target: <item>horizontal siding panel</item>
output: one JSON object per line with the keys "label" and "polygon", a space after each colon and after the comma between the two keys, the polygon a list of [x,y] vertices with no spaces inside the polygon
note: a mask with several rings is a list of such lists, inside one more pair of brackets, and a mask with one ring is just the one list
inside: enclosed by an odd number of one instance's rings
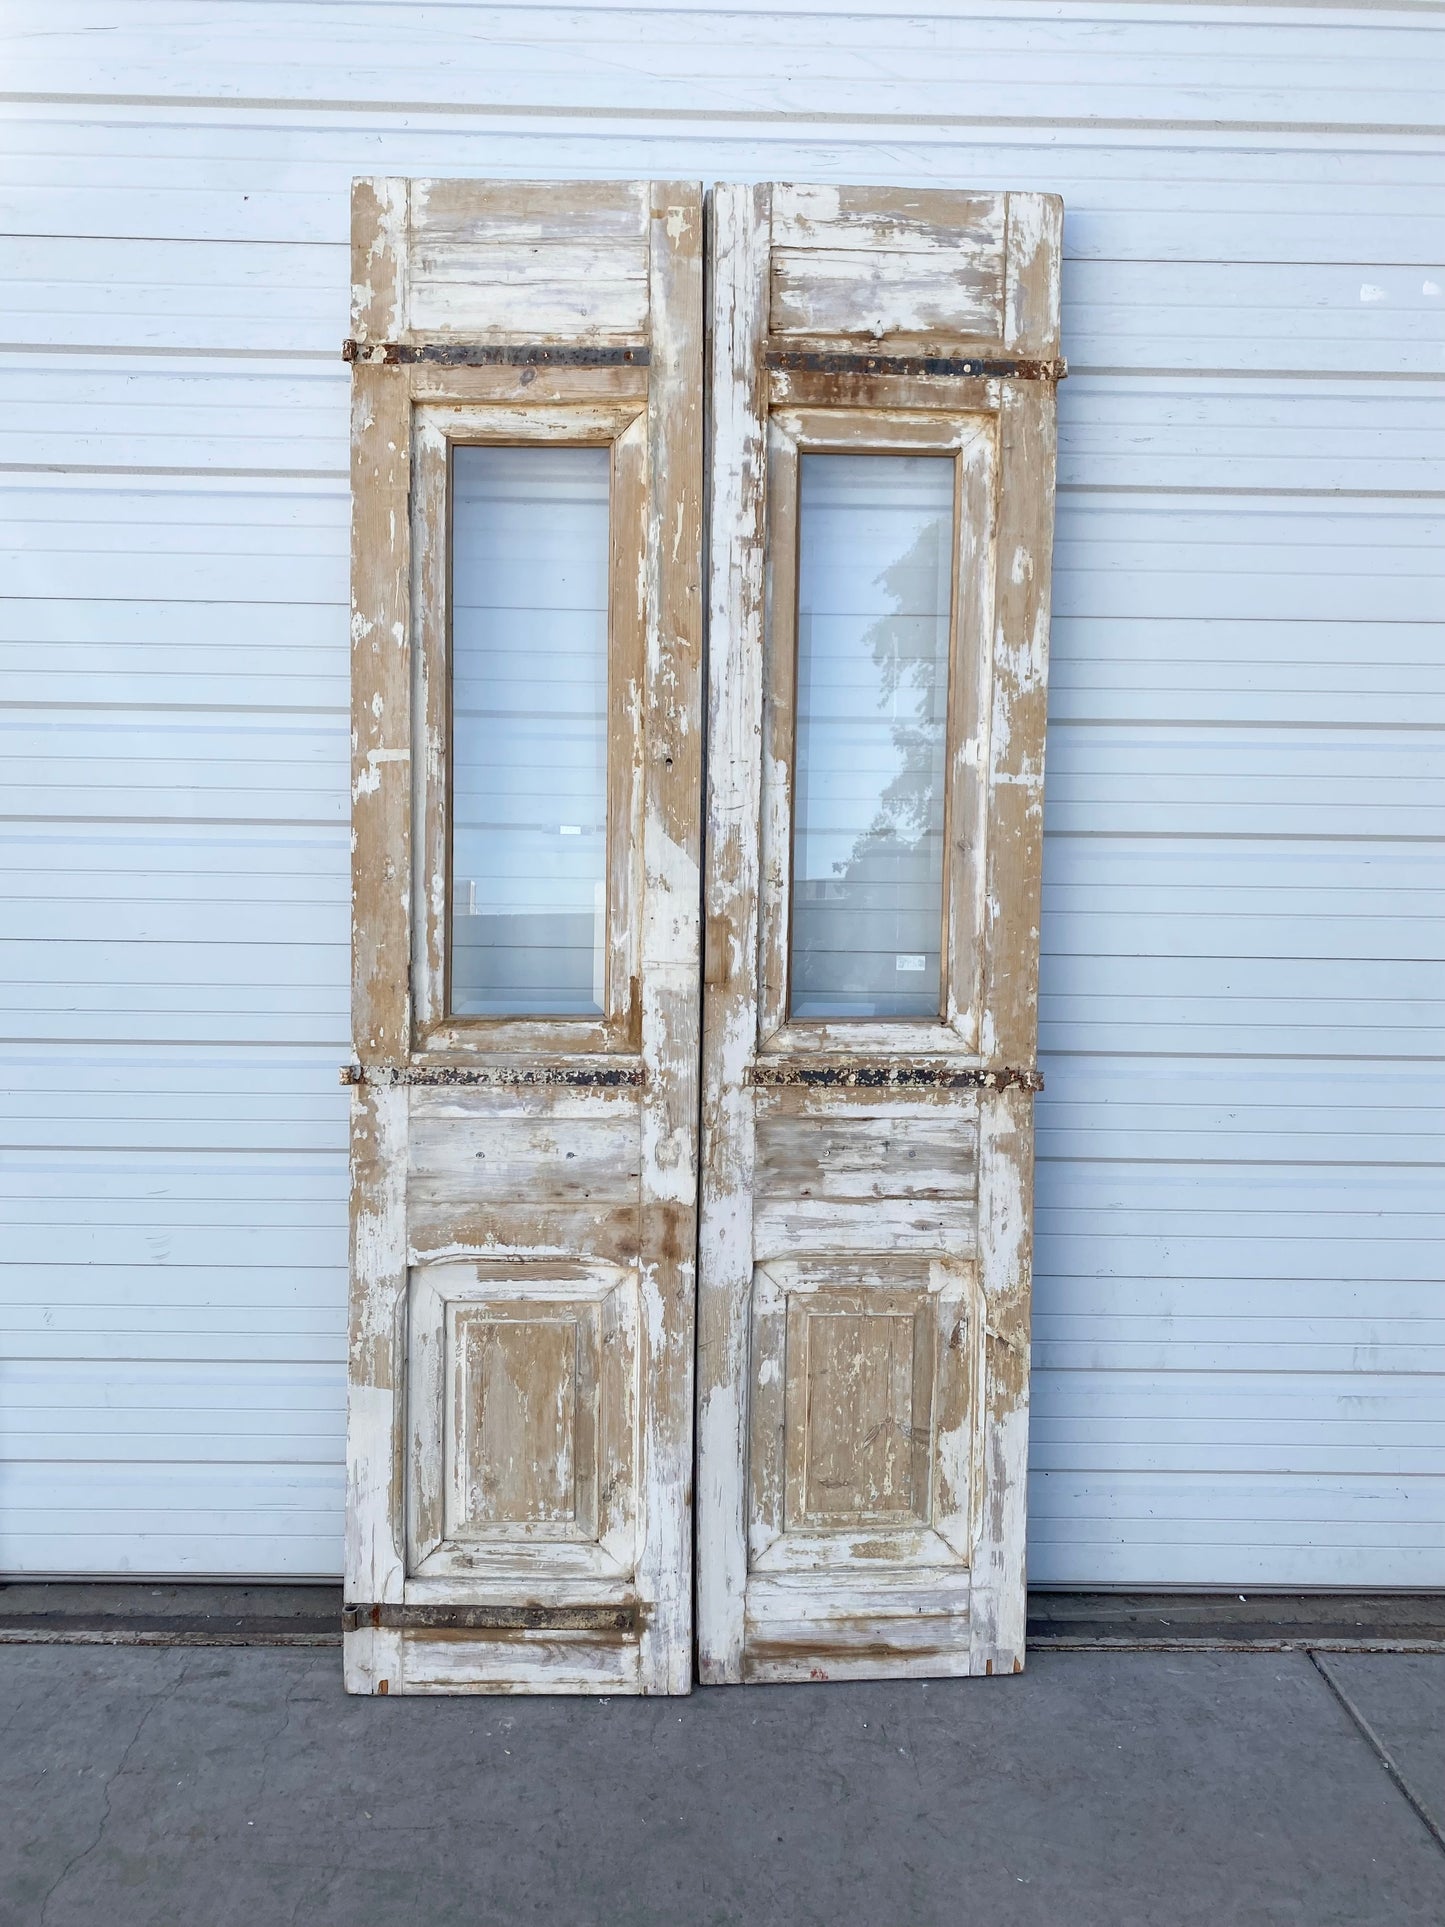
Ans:
{"label": "horizontal siding panel", "polygon": [[[304,1313],[331,1315],[337,1310],[337,1282],[344,1283],[344,1253],[341,1264],[306,1266],[291,1264],[256,1277],[253,1268],[234,1266],[219,1258],[203,1266],[165,1265],[113,1266],[102,1279],[91,1266],[54,1264],[44,1267],[43,1292],[26,1297],[24,1281],[12,1280],[6,1306],[31,1309],[43,1303],[71,1313],[102,1302],[107,1291],[117,1292],[121,1301],[143,1303],[152,1310],[233,1307],[251,1293],[258,1308],[277,1308],[290,1315]],[[127,1371],[105,1395],[119,1404],[143,1400],[149,1377]],[[233,1379],[235,1385],[264,1400],[268,1396],[264,1382],[242,1376]],[[174,1377],[167,1366],[162,1382],[174,1386]]]}
{"label": "horizontal siding panel", "polygon": [[231,468],[310,474],[321,470],[344,485],[349,472],[349,372],[341,365],[314,369],[236,361],[217,366],[148,360],[0,355],[0,463],[89,464],[137,470]]}
{"label": "horizontal siding panel", "polygon": [[[1157,1444],[1211,1451],[1219,1446],[1307,1449],[1315,1444],[1356,1451],[1354,1470],[1370,1465],[1373,1449],[1392,1440],[1412,1448],[1440,1440],[1445,1421],[1436,1380],[1427,1375],[1375,1374],[1361,1370],[1304,1376],[1285,1368],[1259,1373],[1199,1373],[1139,1374],[1115,1368],[1091,1373],[1041,1372],[1035,1381],[1030,1435],[1048,1469],[1055,1447],[1101,1448],[1126,1445],[1145,1453]],[[1124,1281],[1122,1289],[1148,1290],[1152,1280]],[[1339,1290],[1369,1296],[1361,1286],[1343,1286]],[[1314,1286],[1331,1304],[1330,1287]]]}
{"label": "horizontal siding panel", "polygon": [[198,1313],[189,1318],[149,1317],[141,1306],[110,1329],[94,1317],[77,1316],[73,1328],[26,1330],[18,1314],[1,1329],[6,1360],[52,1358],[149,1362],[173,1360],[182,1365],[199,1355],[209,1361],[251,1366],[262,1373],[281,1363],[328,1364],[344,1372],[347,1350],[344,1318],[339,1330],[315,1331],[297,1328],[302,1321],[284,1319],[265,1307],[246,1308],[241,1325],[229,1325],[220,1317]]}
{"label": "horizontal siding panel", "polygon": [[1085,887],[1054,886],[1045,899],[1042,935],[1051,955],[1141,954],[1235,957],[1248,956],[1440,961],[1445,954],[1445,912],[1425,901],[1415,915],[1391,915],[1399,899],[1383,891],[1350,905],[1337,896],[1320,902],[1270,899],[1268,892],[1221,891],[1186,904],[1145,901],[1147,890],[1124,891],[1108,910],[1099,909],[1097,896]]}
{"label": "horizontal siding panel", "polygon": [[122,1000],[131,989],[143,991],[171,977],[204,989],[246,991],[269,988],[282,998],[289,991],[334,993],[347,972],[346,946],[276,945],[263,940],[247,944],[177,943],[161,946],[143,943],[117,944],[92,936],[65,942],[9,943],[0,958],[0,1005],[7,1001],[4,986],[15,985],[23,994],[15,1000],[23,1004],[31,989],[59,983],[107,987]]}
{"label": "horizontal siding panel", "polygon": [[39,240],[5,236],[0,239],[0,275],[6,283],[7,341],[54,346],[199,350],[214,352],[258,349],[321,356],[338,353],[350,316],[346,241],[306,246],[51,237]]}
{"label": "horizontal siding panel", "polygon": [[65,943],[9,943],[0,957],[0,1007],[14,998],[15,1004],[28,1008],[31,993],[41,994],[46,986],[107,987],[123,1007],[128,995],[142,993],[172,979],[195,986],[200,1009],[225,1001],[202,993],[234,991],[244,1006],[248,992],[270,989],[283,1009],[288,992],[303,992],[296,1008],[318,1008],[314,993],[334,994],[347,969],[346,947],[278,946],[263,941],[247,944],[176,943],[164,946],[111,944],[102,939],[84,938]]}
{"label": "horizontal siding panel", "polygon": [[1431,291],[1437,277],[1394,265],[1361,269],[1351,264],[1224,262],[1113,262],[1081,260],[1067,267],[1063,338],[1067,354],[1083,367],[1158,369],[1348,371],[1439,376],[1445,366],[1445,304]]}
{"label": "horizontal siding panel", "polygon": [[[1326,1477],[1301,1477],[1283,1494],[1269,1482],[1244,1475],[1221,1474],[1217,1491],[1207,1481],[1153,1479],[1147,1474],[1123,1474],[1115,1481],[1074,1477],[1070,1482],[1073,1517],[1080,1532],[1104,1523],[1121,1530],[1147,1522],[1165,1543],[1227,1543],[1220,1535],[1238,1530],[1245,1543],[1266,1544],[1269,1531],[1282,1525],[1307,1526],[1321,1544],[1348,1544],[1356,1533],[1360,1544],[1423,1546],[1428,1531],[1445,1529],[1445,1476],[1410,1482],[1360,1474],[1346,1482]],[[1065,1475],[1043,1474],[1044,1479],[1061,1484]]]}
{"label": "horizontal siding panel", "polygon": [[1436,136],[1348,130],[1440,122],[1441,36],[1420,15],[1112,5],[917,16],[795,8],[452,7],[170,0],[160,62],[153,6],[59,0],[0,26],[14,102],[0,133],[1,344],[0,447],[5,524],[0,674],[7,699],[0,1028],[5,1067],[0,1178],[0,1569],[333,1577],[340,1565],[345,1198],[347,631],[347,195],[354,172],[870,181],[1040,189],[1065,196],[1065,313],[1044,939],[1031,1578],[1082,1584],[1445,1584],[1445,1382],[1440,1363],[1441,1125],[1430,1093],[1445,1043],[1437,850],[1445,693],[1440,492],[1445,489],[1445,152]]}
{"label": "horizontal siding panel", "polygon": [[345,1374],[335,1365],[275,1364],[265,1374],[240,1366],[190,1359],[180,1362],[43,1359],[14,1361],[6,1367],[7,1396],[0,1408],[0,1465],[26,1460],[81,1463],[120,1459],[133,1466],[182,1462],[241,1465],[306,1464],[338,1468],[344,1461]]}
{"label": "horizontal siding panel", "polygon": [[[1350,625],[1349,653],[1332,651],[1324,623],[1163,621],[1118,618],[1061,620],[1054,625],[1048,712],[1053,723],[1129,722],[1272,727],[1311,724],[1343,728],[1376,725],[1412,729],[1445,727],[1445,662],[1412,660],[1435,635],[1429,624],[1369,623]],[[1205,631],[1212,632],[1219,654],[1206,656]],[[1252,644],[1252,660],[1239,659]]]}
{"label": "horizontal siding panel", "polygon": [[[1175,1060],[1208,1054],[1225,1077],[1240,1058],[1265,1059],[1244,1072],[1257,1088],[1295,1074],[1286,1061],[1314,1054],[1328,1059],[1314,1074],[1341,1078],[1342,1116],[1367,1078],[1372,1099],[1423,1077],[1432,1091],[1445,1050],[1445,980],[1439,968],[1438,849],[1429,842],[1226,841],[1201,847],[1172,837],[1052,837],[1046,844],[1039,1039],[1050,1078],[1039,1121],[1047,1129],[1053,1102],[1079,1076],[1110,1076],[1099,1055],[1123,1053],[1132,1078],[1188,1076]],[[1380,911],[1391,911],[1403,955],[1379,955]],[[1341,1060],[1367,1060],[1365,1069],[1341,1068]],[[1147,1059],[1156,1051],[1172,1061],[1155,1067]],[[1398,1061],[1417,1056],[1418,1071]]]}
{"label": "horizontal siding panel", "polygon": [[7,1570],[16,1574],[117,1576],[159,1574],[248,1578],[262,1571],[275,1578],[337,1579],[341,1568],[341,1528],[345,1475],[343,1464],[170,1461],[161,1482],[151,1467],[109,1455],[89,1463],[0,1462],[0,1499]]}
{"label": "horizontal siding panel", "polygon": [[177,1222],[203,1222],[221,1206],[220,1222],[254,1204],[274,1205],[286,1215],[277,1222],[346,1226],[346,1197],[335,1190],[340,1157],[329,1167],[309,1160],[299,1165],[281,1155],[274,1158],[194,1155],[182,1161],[108,1155],[62,1160],[16,1152],[0,1169],[0,1207],[16,1222],[42,1222],[76,1192],[103,1208],[111,1222],[144,1222],[160,1199]]}
{"label": "horizontal siding panel", "polygon": [[[1149,1441],[1136,1451],[1113,1437],[1104,1446],[1044,1446],[1031,1423],[1031,1460],[1036,1473],[1059,1477],[1112,1469],[1170,1477],[1200,1473],[1216,1467],[1224,1473],[1264,1475],[1276,1481],[1307,1477],[1350,1478],[1360,1463],[1360,1445],[1330,1446],[1314,1438],[1275,1444],[1239,1443],[1240,1427],[1229,1426],[1196,1443],[1160,1442],[1157,1426],[1151,1427]],[[1444,1442],[1436,1425],[1418,1446],[1401,1443],[1393,1432],[1376,1435],[1367,1455],[1377,1475],[1412,1479],[1436,1475]]]}
{"label": "horizontal siding panel", "polygon": [[[1445,490],[1445,385],[1412,385],[1403,393],[1359,383],[1089,376],[1075,372],[1060,391],[1059,480],[1065,490],[1094,488],[1305,491]],[[147,470],[242,470],[344,481],[349,464],[348,378],[344,370],[222,361],[216,367],[179,360],[0,354],[0,463]]]}
{"label": "horizontal siding panel", "polygon": [[13,895],[0,909],[0,941],[15,938],[37,942],[92,940],[99,925],[109,941],[118,944],[141,942],[154,944],[208,942],[226,946],[251,938],[260,924],[270,945],[344,949],[349,942],[350,908],[344,900],[318,904],[306,901],[299,888],[291,894],[257,888],[231,896],[224,892],[224,879],[208,879],[209,887],[187,897],[175,886],[167,899],[150,901],[111,878],[108,887],[80,899]]}
{"label": "horizontal siding panel", "polygon": [[[682,124],[665,136],[667,160],[675,177],[734,175],[740,147],[758,178],[955,186],[966,179],[1063,194],[1065,260],[1417,265],[1425,271],[1445,260],[1445,163],[1437,142],[1355,147],[1346,180],[1320,169],[1311,148],[1269,147],[1265,137],[1172,144],[1168,131],[1079,127],[1068,144],[1021,129],[962,138],[945,127],[857,128],[845,144],[816,142],[761,120],[725,145]],[[617,126],[599,132],[580,121],[523,128],[457,120],[443,129],[356,115],[305,127],[303,140],[269,116],[251,124],[221,106],[92,123],[83,105],[10,107],[0,138],[0,219],[9,235],[127,239],[142,233],[179,241],[331,246],[347,231],[349,185],[358,167],[391,174],[550,177],[646,175],[658,165],[658,141]],[[356,122],[364,118],[367,155],[358,163]]]}
{"label": "horizontal siding panel", "polygon": [[272,983],[260,975],[251,984],[182,985],[152,982],[116,988],[104,982],[81,985],[26,982],[18,996],[8,992],[0,1000],[4,1007],[3,1030],[10,1038],[21,1041],[154,1043],[159,1045],[276,1044],[312,1044],[329,1041],[340,1059],[350,1055],[348,987],[333,981],[320,988]]}
{"label": "horizontal siding panel", "polygon": [[[1422,1543],[1383,1545],[1346,1536],[1342,1542],[1321,1543],[1309,1526],[1285,1538],[1278,1531],[1263,1533],[1263,1544],[1244,1544],[1242,1533],[1224,1544],[1164,1545],[1146,1529],[1141,1535],[1077,1535],[1068,1542],[1054,1544],[1040,1531],[1030,1539],[1029,1586],[1066,1589],[1082,1586],[1110,1586],[1130,1589],[1339,1590],[1342,1573],[1370,1573],[1370,1588],[1433,1589],[1438,1585],[1439,1555],[1427,1529]],[[1031,1516],[1068,1514],[1073,1492],[1041,1482],[1030,1482]]]}
{"label": "horizontal siding panel", "polygon": [[[1310,681],[1355,675],[1362,700],[1372,686],[1394,699],[1386,719],[1400,726],[1414,722],[1417,694],[1433,695],[1445,681],[1445,668],[1438,648],[1440,620],[1351,622],[1330,617],[1303,623],[1248,616],[1221,620],[1187,614],[1159,621],[1125,618],[1055,617],[1051,631],[1051,698],[1056,674],[1067,689],[1069,676],[1111,670],[1117,663],[1144,688],[1167,687],[1176,666],[1215,666],[1246,689],[1251,672],[1284,671],[1302,704],[1310,699]],[[1060,503],[1061,521],[1074,515],[1073,501]],[[1368,723],[1374,719],[1365,714],[1349,720]]]}
{"label": "horizontal siding panel", "polygon": [[1285,844],[1258,838],[1239,847],[1214,843],[1189,852],[1168,838],[1099,836],[1082,839],[1054,839],[1045,846],[1045,888],[1055,893],[1105,893],[1127,906],[1133,892],[1156,899],[1162,907],[1195,899],[1225,907],[1231,901],[1251,903],[1267,892],[1281,911],[1295,904],[1318,911],[1388,899],[1399,916],[1433,915],[1445,896],[1445,883],[1430,847],[1414,842],[1343,844],[1320,838]]}
{"label": "horizontal siding panel", "polygon": [[0,1145],[11,1147],[103,1149],[325,1153],[344,1158],[347,1147],[347,1101],[338,1083],[336,1054],[322,1050],[303,1057],[253,1049],[203,1055],[196,1051],[133,1055],[116,1048],[86,1052],[53,1048],[43,1052],[0,1051]]}
{"label": "horizontal siding panel", "polygon": [[29,598],[63,593],[67,599],[142,600],[245,604],[331,604],[344,609],[348,599],[349,501],[344,487],[318,488],[198,490],[179,486],[124,490],[73,485],[39,488],[31,484],[0,488],[0,511],[6,517],[8,544],[0,553],[9,595]]}
{"label": "horizontal siding panel", "polygon": [[[303,671],[316,669],[324,660],[347,667],[349,602],[332,605],[297,604],[270,610],[260,619],[246,603],[187,602],[169,597],[156,600],[79,599],[68,596],[23,598],[10,593],[0,599],[0,644],[23,645],[48,655],[51,645],[106,644],[131,650],[155,643],[178,649],[189,648],[193,663],[203,672],[243,651],[257,657],[284,698],[290,665],[299,658]],[[34,493],[33,480],[24,493]]]}
{"label": "horizontal siding panel", "polygon": [[1437,1321],[1433,1336],[1427,1339],[1403,1323],[1397,1335],[1362,1337],[1352,1330],[1320,1331],[1308,1341],[1291,1332],[1284,1321],[1256,1333],[1224,1320],[1164,1320],[1154,1326],[1096,1317],[1061,1328],[1054,1319],[1036,1312],[1033,1358],[1040,1370],[1093,1372],[1102,1369],[1154,1373],[1178,1370],[1203,1373],[1246,1372],[1284,1367],[1301,1373],[1339,1373],[1362,1369],[1386,1376],[1391,1373],[1445,1375],[1445,1321]]}
{"label": "horizontal siding panel", "polygon": [[1370,383],[1105,377],[1073,372],[1059,391],[1059,482],[1066,491],[1093,487],[1241,491],[1345,492],[1445,490],[1445,381],[1379,389]]}
{"label": "horizontal siding panel", "polygon": [[[1273,1278],[1307,1283],[1316,1279],[1359,1281],[1385,1289],[1401,1279],[1417,1282],[1438,1278],[1441,1231],[1438,1223],[1408,1225],[1383,1214],[1362,1213],[1337,1225],[1309,1211],[1190,1213],[1184,1210],[1130,1211],[1078,1207],[1054,1212],[1047,1204],[1039,1210],[1035,1249],[1035,1305],[1041,1311],[1073,1277],[1122,1274],[1197,1281],[1202,1288],[1219,1279]],[[1037,1177],[1038,1193],[1047,1199],[1054,1191],[1054,1174],[1068,1165],[1041,1165]],[[1143,1167],[1139,1187],[1151,1186],[1158,1166]],[[1203,1179],[1208,1168],[1195,1166]],[[1340,1190],[1351,1181],[1341,1176]]]}
{"label": "horizontal siding panel", "polygon": [[1345,1067],[1303,1066],[1296,1063],[1134,1058],[1121,1063],[1081,1056],[1045,1059],[1048,1090],[1038,1114],[1037,1151],[1039,1158],[1330,1164],[1347,1168],[1364,1162],[1438,1168],[1445,1179],[1445,1114],[1440,1103],[1441,1069],[1412,1080],[1406,1067],[1361,1061]]}
{"label": "horizontal siding panel", "polygon": [[1083,995],[1155,995],[1170,992],[1191,998],[1289,997],[1293,972],[1300,998],[1355,996],[1364,1004],[1379,999],[1432,1008],[1440,1003],[1441,987],[1437,966],[1415,962],[1294,958],[1114,956],[1054,955],[1046,959],[1050,990]]}
{"label": "horizontal siding panel", "polygon": [[346,822],[349,805],[349,738],[343,719],[193,712],[150,718],[138,712],[32,711],[0,727],[0,814],[28,818],[118,818],[225,819],[247,825],[273,820],[319,824]]}
{"label": "horizontal siding panel", "polygon": [[[63,1209],[52,1202],[50,1218],[21,1219],[8,1200],[0,1200],[0,1223],[3,1227],[8,1261],[18,1267],[40,1267],[50,1263],[125,1267],[148,1262],[203,1266],[223,1255],[226,1263],[259,1270],[345,1263],[346,1226],[293,1221],[301,1215],[294,1210],[279,1212],[273,1201],[248,1200],[209,1209],[199,1221],[175,1209],[166,1193],[150,1204],[147,1215],[117,1223],[113,1202],[92,1200],[81,1183],[66,1190]],[[332,1176],[332,1187],[345,1197],[345,1172]],[[289,1222],[268,1222],[279,1214]]]}
{"label": "horizontal siding panel", "polygon": [[1117,1470],[1104,1474],[1040,1471],[1030,1476],[1030,1581],[1039,1585],[1108,1584],[1125,1586],[1330,1587],[1341,1573],[1368,1567],[1372,1583],[1384,1588],[1432,1585],[1445,1521],[1445,1481],[1439,1477],[1295,1476],[1287,1480],[1212,1470],[1204,1478]]}
{"label": "horizontal siding panel", "polygon": [[664,111],[684,97],[727,112],[964,114],[1055,117],[1081,111],[1107,119],[1432,122],[1439,112],[1430,82],[1439,70],[1439,42],[1407,15],[1374,34],[1360,17],[1314,23],[1303,47],[1268,19],[1165,8],[1132,16],[1111,6],[1070,17],[1031,6],[1003,16],[968,7],[954,16],[886,17],[889,66],[878,68],[882,16],[826,14],[827,34],[819,38],[815,6],[776,16],[756,4],[731,9],[528,8],[525,35],[511,9],[455,9],[400,6],[311,7],[289,0],[217,18],[194,0],[168,17],[169,54],[162,87],[149,20],[142,8],[112,20],[100,45],[80,31],[96,16],[88,5],[61,9],[68,36],[40,48],[19,35],[9,51],[14,89],[132,94],[231,94],[288,100],[428,101],[437,97],[464,103]]}
{"label": "horizontal siding panel", "polygon": [[[1064,284],[1063,337],[1066,352],[1082,369],[1279,370],[1439,377],[1445,370],[1445,301],[1430,292],[1438,278],[1411,266],[1305,262],[1119,261],[1084,259],[1067,264]],[[336,355],[349,326],[347,253],[344,238],[313,244],[0,236],[0,274],[6,282],[7,342],[34,346],[197,351],[215,355],[256,350],[321,357]]]}
{"label": "horizontal siding panel", "polygon": [[1057,530],[1053,576],[1057,615],[1062,619],[1141,618],[1181,620],[1401,623],[1439,623],[1445,613],[1445,517],[1414,504],[1308,505],[1259,500],[1187,505],[1166,499],[1075,498]]}

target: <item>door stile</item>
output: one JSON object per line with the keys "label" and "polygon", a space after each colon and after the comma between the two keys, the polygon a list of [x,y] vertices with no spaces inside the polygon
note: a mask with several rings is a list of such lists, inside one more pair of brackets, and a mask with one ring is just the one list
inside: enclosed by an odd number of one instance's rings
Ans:
{"label": "door stile", "polygon": [[[995,722],[990,732],[990,807],[984,935],[983,1050],[997,1064],[1032,1064],[1036,1054],[1044,815],[1044,759],[1056,452],[1056,403],[1053,389],[1033,381],[1003,383],[998,552],[998,605],[993,668]],[[975,1671],[1021,1665],[1025,1640],[1025,1559],[1034,1127],[1031,1093],[1014,1086],[985,1104],[980,1132],[979,1262],[991,1312],[986,1330],[983,1423],[997,1456],[975,1559]],[[1020,354],[1041,357],[1058,354],[1061,252],[1058,204],[1035,195],[1009,197],[1005,334]]]}
{"label": "door stile", "polygon": [[[411,702],[410,410],[405,389],[386,368],[362,367],[353,372],[352,409],[352,1007],[353,1044],[358,1063],[391,1073],[405,1064],[410,1050]],[[407,1125],[406,1092],[382,1080],[355,1086],[352,1091],[345,1597],[395,1605],[401,1602],[405,1575],[401,1435],[405,1411],[399,1367],[407,1274],[405,1197]],[[403,328],[405,183],[381,179],[356,183],[353,200],[352,313],[358,332],[386,341]],[[400,1635],[371,1625],[346,1639],[344,1678],[348,1691],[381,1691],[400,1676]]]}
{"label": "door stile", "polygon": [[696,1509],[699,1679],[706,1684],[734,1683],[742,1678],[747,1547],[749,1309],[753,1275],[754,1111],[747,1077],[755,1054],[759,987],[759,885],[765,588],[766,386],[762,353],[766,330],[771,187],[719,185],[709,195],[709,245],[713,295],[709,399],[711,428],[706,849],[701,1191],[699,1243],[698,1464]]}
{"label": "door stile", "polygon": [[699,191],[660,184],[655,186],[649,244],[652,291],[649,532],[646,546],[649,609],[644,701],[643,926],[641,944],[641,1275],[649,1364],[642,1402],[647,1504],[652,1522],[640,1561],[639,1584],[653,1604],[639,1641],[642,1692],[687,1694],[693,1679],[692,1526],[700,1011],[703,610],[701,571],[703,475],[703,210]]}

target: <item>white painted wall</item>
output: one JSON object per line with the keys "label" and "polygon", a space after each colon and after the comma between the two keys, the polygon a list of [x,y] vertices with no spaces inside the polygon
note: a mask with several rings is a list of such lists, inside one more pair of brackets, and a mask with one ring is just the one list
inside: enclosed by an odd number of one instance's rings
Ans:
{"label": "white painted wall", "polygon": [[327,1574],[338,1571],[342,1493],[346,807],[346,193],[353,173],[591,174],[957,183],[1057,190],[1066,197],[1066,313],[1043,1008],[1032,1577],[1074,1583],[1445,1585],[1442,800],[1445,428],[1445,26],[1439,5],[1279,7],[1080,0],[858,9],[440,5],[313,0],[9,0],[0,17],[0,411],[3,886],[0,1414],[0,1571]]}

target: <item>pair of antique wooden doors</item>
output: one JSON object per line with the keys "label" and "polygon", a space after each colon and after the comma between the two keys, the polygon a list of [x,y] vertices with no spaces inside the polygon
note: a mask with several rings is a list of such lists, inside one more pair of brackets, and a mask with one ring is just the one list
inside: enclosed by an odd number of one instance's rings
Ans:
{"label": "pair of antique wooden doors", "polygon": [[354,1063],[346,1679],[353,1691],[686,1692],[693,1682],[1010,1672],[1022,1665],[1032,1128],[1059,270],[1059,203],[1041,195],[775,186],[584,183],[380,180],[355,187],[353,639]]}

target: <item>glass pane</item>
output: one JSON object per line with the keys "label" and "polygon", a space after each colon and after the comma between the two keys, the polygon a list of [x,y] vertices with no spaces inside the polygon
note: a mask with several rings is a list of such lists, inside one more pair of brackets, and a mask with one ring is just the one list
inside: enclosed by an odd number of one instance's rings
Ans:
{"label": "glass pane", "polygon": [[451,1011],[457,1015],[599,1015],[604,1005],[605,924],[609,453],[605,447],[533,447],[458,446],[453,450],[451,589],[452,704]]}
{"label": "glass pane", "polygon": [[935,1018],[940,1013],[943,852],[947,695],[953,542],[954,461],[948,456],[803,455],[801,477],[792,917],[791,1012],[802,1018]]}

